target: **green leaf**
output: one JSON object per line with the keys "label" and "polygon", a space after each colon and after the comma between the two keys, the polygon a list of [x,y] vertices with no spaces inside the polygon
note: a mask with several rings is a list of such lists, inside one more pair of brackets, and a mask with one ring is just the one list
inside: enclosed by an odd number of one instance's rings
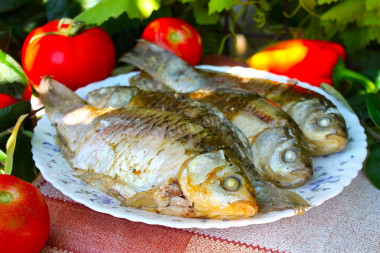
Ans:
{"label": "green leaf", "polygon": [[17,99],[21,99],[23,95],[25,89],[27,85],[27,80],[22,68],[13,58],[1,50],[0,51],[0,93],[4,93],[12,96]]}
{"label": "green leaf", "polygon": [[361,121],[365,121],[369,119],[369,115],[367,110],[366,99],[367,96],[365,95],[358,95],[354,96],[347,98],[347,100],[355,112],[359,117]]}
{"label": "green leaf", "polygon": [[345,0],[335,5],[323,14],[321,16],[321,21],[334,20],[337,22],[337,25],[346,24],[354,22],[357,18],[358,16],[359,18],[364,11],[365,13],[365,6],[363,2],[362,1],[352,0]]}
{"label": "green leaf", "polygon": [[317,0],[318,5],[327,4],[331,4],[333,2],[337,2],[340,0]]}
{"label": "green leaf", "polygon": [[4,152],[0,149],[0,164],[4,165],[3,164],[5,163],[6,157],[6,153]]}
{"label": "green leaf", "polygon": [[356,28],[348,29],[342,32],[341,32],[340,36],[343,40],[346,47],[348,53],[351,54],[356,51],[365,47],[372,41],[376,41],[380,44],[380,27],[374,27],[360,27]]}
{"label": "green leaf", "polygon": [[100,25],[106,21],[111,18],[116,18],[122,14],[122,13],[126,12],[129,18],[133,19],[134,18],[143,19],[149,17],[154,10],[158,10],[160,6],[160,0],[103,0],[93,7],[83,12],[74,19],[79,20],[86,22],[88,24]]}
{"label": "green leaf", "polygon": [[20,116],[16,124],[13,129],[12,133],[8,140],[6,147],[7,151],[7,157],[5,163],[4,169],[4,173],[9,175],[12,173],[13,163],[13,156],[17,142],[17,137],[19,133],[20,128],[22,128],[22,125],[24,121],[28,116],[28,114],[24,114]]}
{"label": "green leaf", "polygon": [[374,93],[369,93],[371,94],[367,94],[367,97],[366,102],[369,115],[372,120],[377,127],[380,128],[380,97]]}
{"label": "green leaf", "polygon": [[216,12],[220,12],[224,10],[229,10],[235,5],[236,5],[241,1],[239,0],[210,0],[208,5],[209,9],[209,14],[215,13]]}
{"label": "green leaf", "polygon": [[380,165],[379,167],[380,161],[380,146],[372,151],[371,152],[368,157],[366,163],[366,174],[371,183],[378,189],[380,190]]}
{"label": "green leaf", "polygon": [[10,106],[0,109],[0,131],[4,131],[9,128],[15,125],[20,115],[27,113],[29,113],[31,109],[31,105],[29,101],[21,101],[19,102],[14,104]]}
{"label": "green leaf", "polygon": [[366,0],[366,1],[365,5],[367,10],[373,10],[380,9],[380,1],[378,0]]}
{"label": "green leaf", "polygon": [[197,24],[203,25],[207,25],[214,24],[218,23],[220,19],[220,15],[218,13],[214,13],[210,14],[209,15],[207,7],[200,6],[197,4],[193,4],[194,16]]}
{"label": "green leaf", "polygon": [[380,18],[379,18],[377,10],[373,10],[375,11],[369,11],[365,12],[360,16],[362,17],[358,17],[357,24],[359,27],[364,26],[380,26]]}
{"label": "green leaf", "polygon": [[28,131],[24,131],[19,133],[17,140],[17,144],[14,153],[13,158],[13,164],[12,175],[22,179],[28,182],[32,182],[38,174],[37,170],[36,170],[31,150],[32,149],[31,142],[31,137]]}
{"label": "green leaf", "polygon": [[13,10],[19,7],[24,4],[27,0],[3,0],[1,1],[0,2],[0,13],[3,12],[5,12]]}

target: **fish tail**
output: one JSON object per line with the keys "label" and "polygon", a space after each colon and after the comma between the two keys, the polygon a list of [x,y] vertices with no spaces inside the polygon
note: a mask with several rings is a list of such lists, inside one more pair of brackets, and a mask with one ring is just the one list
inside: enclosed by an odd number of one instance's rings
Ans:
{"label": "fish tail", "polygon": [[275,198],[271,199],[264,198],[258,198],[259,206],[259,212],[263,213],[288,209],[293,209],[296,215],[303,214],[310,205],[303,197],[296,193],[289,190],[281,189],[274,187],[271,190],[271,195]]}
{"label": "fish tail", "polygon": [[145,71],[151,75],[153,75],[157,73],[159,66],[163,66],[165,64],[170,62],[172,55],[167,52],[162,48],[157,46],[154,44],[144,40],[140,39],[135,47],[120,58],[120,62],[125,62],[133,65],[140,69]]}
{"label": "fish tail", "polygon": [[46,76],[42,78],[42,79],[38,89],[39,94],[42,102],[48,114],[62,113],[66,113],[78,107],[86,104],[87,103],[66,86],[52,79],[51,77]]}

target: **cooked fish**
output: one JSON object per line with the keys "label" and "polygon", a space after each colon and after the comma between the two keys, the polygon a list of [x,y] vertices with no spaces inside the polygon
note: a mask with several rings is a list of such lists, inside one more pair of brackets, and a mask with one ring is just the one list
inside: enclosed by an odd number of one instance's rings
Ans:
{"label": "cooked fish", "polygon": [[211,90],[202,89],[194,92],[188,93],[188,96],[197,100],[205,102],[217,108],[227,116],[231,123],[238,127],[248,139],[253,153],[253,161],[257,170],[262,177],[280,187],[293,188],[303,185],[309,179],[313,172],[312,167],[312,159],[304,137],[297,124],[284,112],[279,108],[275,106],[259,95],[248,92],[223,89]]}
{"label": "cooked fish", "polygon": [[[146,108],[164,110],[180,113],[199,120],[206,126],[215,130],[219,135],[220,140],[224,141],[228,146],[235,150],[235,157],[241,161],[249,176],[254,185],[259,206],[259,212],[267,212],[292,208],[300,210],[310,205],[300,196],[296,193],[278,188],[263,179],[257,172],[253,165],[254,158],[251,151],[250,146],[246,139],[235,126],[230,123],[221,112],[213,107],[204,104],[187,97],[190,94],[181,94],[169,92],[158,92],[142,91],[134,87],[115,86],[101,88],[90,92],[87,96],[88,103],[99,108],[105,108],[109,107],[116,108]],[[147,84],[147,80],[143,82]],[[269,155],[265,154],[266,158]]]}
{"label": "cooked fish", "polygon": [[255,78],[242,78],[229,74],[211,73],[195,69],[179,58],[150,42],[143,40],[139,40],[138,45],[120,59],[123,61],[132,64],[151,75],[155,80],[178,92],[191,92],[203,88],[211,88],[220,87],[237,88],[260,94],[277,104],[294,119],[302,131],[310,148],[311,155],[316,156],[334,153],[343,150],[347,143],[347,131],[344,119],[336,108],[331,102],[321,95],[301,88],[297,86],[277,83],[272,81]]}
{"label": "cooked fish", "polygon": [[342,151],[346,146],[348,141],[346,125],[342,116],[334,104],[330,101],[320,94],[303,88],[299,86],[288,84],[284,84],[263,79],[255,78],[243,78],[235,76],[223,74],[215,74],[213,79],[215,85],[227,86],[231,88],[236,88],[241,89],[262,95],[278,105],[292,117],[302,130],[310,149],[311,154],[314,156],[326,155]]}
{"label": "cooked fish", "polygon": [[64,85],[45,77],[41,81],[39,92],[48,117],[57,130],[57,143],[62,153],[81,178],[90,184],[120,199],[124,205],[165,214],[187,217],[202,217],[222,219],[236,219],[252,217],[258,209],[253,187],[240,162],[234,155],[234,151],[223,143],[212,129],[203,126],[199,121],[180,114],[164,111],[138,108],[116,109],[97,109],[89,105]]}

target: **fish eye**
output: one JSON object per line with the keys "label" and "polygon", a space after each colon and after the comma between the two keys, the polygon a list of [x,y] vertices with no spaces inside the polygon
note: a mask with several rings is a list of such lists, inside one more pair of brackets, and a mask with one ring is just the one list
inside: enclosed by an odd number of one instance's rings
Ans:
{"label": "fish eye", "polygon": [[298,156],[298,154],[297,150],[293,149],[288,149],[284,151],[282,156],[282,160],[287,163],[291,163],[295,162]]}
{"label": "fish eye", "polygon": [[235,191],[239,190],[242,186],[242,182],[241,178],[235,175],[230,175],[232,176],[226,176],[228,177],[224,178],[222,185],[223,188],[228,191]]}
{"label": "fish eye", "polygon": [[331,119],[328,117],[323,117],[319,119],[318,118],[317,125],[321,127],[326,127],[330,126],[331,122]]}

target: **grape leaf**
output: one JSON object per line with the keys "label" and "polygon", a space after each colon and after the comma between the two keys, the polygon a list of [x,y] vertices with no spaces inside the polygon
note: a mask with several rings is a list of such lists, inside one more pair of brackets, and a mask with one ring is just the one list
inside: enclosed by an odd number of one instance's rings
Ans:
{"label": "grape leaf", "polygon": [[371,10],[380,9],[380,1],[378,0],[366,0],[365,7],[366,5],[366,9],[370,11]]}
{"label": "grape leaf", "polygon": [[340,36],[344,42],[345,45],[348,53],[350,54],[366,46],[372,41],[376,41],[380,44],[380,27],[374,26],[370,27],[359,27],[345,30],[340,33]]}
{"label": "grape leaf", "polygon": [[209,10],[209,14],[215,13],[216,12],[220,12],[224,10],[230,10],[233,6],[238,4],[241,1],[239,0],[210,0],[209,5],[208,3]]}
{"label": "grape leaf", "polygon": [[335,5],[323,14],[320,17],[322,21],[333,20],[337,21],[337,25],[346,24],[353,22],[359,17],[361,16],[364,11],[365,13],[365,7],[363,2],[362,1],[352,0],[345,0]]}
{"label": "grape leaf", "polygon": [[132,18],[143,19],[149,17],[154,10],[158,10],[160,6],[160,0],[103,0],[93,7],[83,12],[74,18],[77,20],[81,20],[89,24],[101,25],[102,23],[106,21],[110,18],[116,18],[122,14],[122,13],[126,12],[129,18],[134,19]]}
{"label": "grape leaf", "polygon": [[362,13],[364,14],[357,18],[357,24],[359,27],[364,26],[380,26],[380,19],[378,15],[378,11],[376,10],[372,10],[374,11],[369,11]]}
{"label": "grape leaf", "polygon": [[367,99],[366,102],[369,115],[375,125],[379,128],[380,128],[380,97],[374,93],[371,93],[367,95]]}
{"label": "grape leaf", "polygon": [[23,70],[16,60],[15,60],[10,56],[1,50],[0,51],[0,93],[8,94],[18,99],[21,99],[27,84],[27,80]]}

